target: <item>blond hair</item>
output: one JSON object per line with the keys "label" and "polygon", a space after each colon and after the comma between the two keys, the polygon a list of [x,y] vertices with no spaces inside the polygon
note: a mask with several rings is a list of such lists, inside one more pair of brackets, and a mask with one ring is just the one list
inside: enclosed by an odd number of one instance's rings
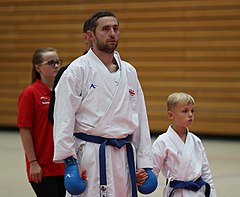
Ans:
{"label": "blond hair", "polygon": [[167,99],[167,111],[171,111],[177,104],[195,104],[194,98],[190,95],[186,93],[182,92],[176,92],[171,94],[170,94]]}

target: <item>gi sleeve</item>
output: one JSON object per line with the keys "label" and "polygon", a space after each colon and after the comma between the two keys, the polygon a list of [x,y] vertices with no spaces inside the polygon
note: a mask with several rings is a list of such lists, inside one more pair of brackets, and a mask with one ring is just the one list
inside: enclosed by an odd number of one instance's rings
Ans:
{"label": "gi sleeve", "polygon": [[152,145],[149,127],[147,114],[144,96],[139,80],[138,79],[136,80],[137,86],[137,108],[139,123],[139,125],[136,131],[134,131],[133,136],[132,142],[134,145],[136,149],[136,160],[137,168],[152,168],[152,151],[151,147]]}
{"label": "gi sleeve", "polygon": [[205,149],[202,144],[201,142],[202,150],[202,155],[203,159],[202,168],[202,179],[208,183],[209,183],[209,184],[211,188],[210,197],[216,197],[216,193],[213,181],[212,175],[210,169],[209,163],[207,157],[207,155]]}
{"label": "gi sleeve", "polygon": [[53,160],[57,163],[59,162],[63,162],[63,159],[68,158],[66,157],[72,156],[77,159],[74,144],[74,137],[73,137],[75,122],[75,114],[78,110],[81,104],[82,100],[81,92],[82,90],[82,72],[77,63],[78,62],[74,62],[65,71],[60,79],[58,84],[55,89],[56,98],[55,102],[54,111],[54,125],[53,129],[54,139],[54,156]]}

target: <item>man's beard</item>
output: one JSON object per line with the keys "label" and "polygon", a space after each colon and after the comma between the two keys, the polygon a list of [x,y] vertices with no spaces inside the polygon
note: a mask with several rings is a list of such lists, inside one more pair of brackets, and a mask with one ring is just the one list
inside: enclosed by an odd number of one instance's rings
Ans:
{"label": "man's beard", "polygon": [[114,52],[115,48],[116,49],[118,45],[118,40],[115,45],[109,45],[102,42],[97,39],[95,40],[97,40],[96,45],[98,50],[102,51],[109,54]]}

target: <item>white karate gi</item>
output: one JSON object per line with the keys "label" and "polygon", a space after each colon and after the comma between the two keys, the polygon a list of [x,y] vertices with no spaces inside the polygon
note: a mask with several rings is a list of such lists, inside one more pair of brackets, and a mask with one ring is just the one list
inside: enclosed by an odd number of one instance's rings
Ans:
{"label": "white karate gi", "polygon": [[[194,181],[201,176],[204,181],[210,184],[211,190],[210,197],[215,197],[216,195],[210,170],[205,150],[201,141],[197,136],[192,133],[188,131],[185,143],[182,140],[170,125],[167,132],[161,135],[154,141],[152,149],[153,151],[153,170],[157,178],[161,170],[164,177],[168,179],[168,183],[164,189],[164,197],[168,197],[171,190],[169,186],[170,181],[176,180],[187,181]],[[196,192],[184,189],[177,189],[174,193],[173,197],[205,197],[204,192],[205,185],[201,189]]]}
{"label": "white karate gi", "polygon": [[[116,90],[115,81],[110,72],[97,56],[90,49],[87,54],[73,61],[63,74],[56,88],[56,97],[54,115],[54,146],[55,144],[54,159],[55,162],[61,162],[66,158],[70,156],[77,158],[82,168],[86,169],[87,175],[87,187],[85,191],[81,196],[99,197],[99,144],[83,141],[74,137],[72,133],[81,133],[109,138],[123,138],[132,134],[132,144],[134,148],[136,165],[137,168],[152,168],[152,158],[151,141],[144,97],[140,84],[138,80],[136,71],[133,66],[126,62],[121,60],[119,54],[115,51],[114,56],[120,70],[120,77],[118,86]],[[127,165],[126,145],[119,149],[112,146],[106,146],[106,153],[107,179],[107,197],[131,197],[132,195],[128,164]]]}

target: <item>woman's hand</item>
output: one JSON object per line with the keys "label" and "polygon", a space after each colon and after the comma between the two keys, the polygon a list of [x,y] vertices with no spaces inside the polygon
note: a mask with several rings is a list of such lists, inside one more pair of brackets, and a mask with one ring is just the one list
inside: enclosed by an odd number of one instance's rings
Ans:
{"label": "woman's hand", "polygon": [[35,182],[36,183],[40,183],[42,180],[42,169],[40,165],[39,165],[37,161],[33,161],[35,162],[30,163],[30,177],[31,181]]}

